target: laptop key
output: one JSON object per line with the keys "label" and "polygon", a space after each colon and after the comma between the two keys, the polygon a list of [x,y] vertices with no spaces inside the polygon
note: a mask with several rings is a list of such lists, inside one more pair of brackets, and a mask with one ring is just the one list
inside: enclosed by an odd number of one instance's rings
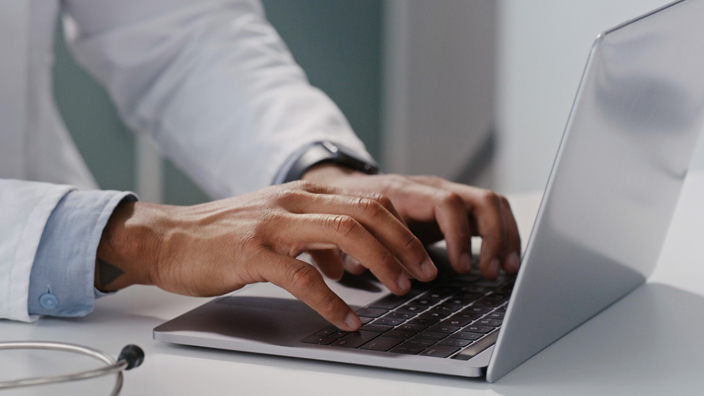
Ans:
{"label": "laptop key", "polygon": [[401,345],[406,346],[410,346],[421,347],[426,348],[435,344],[437,342],[434,340],[432,340],[420,338],[415,337],[415,338],[408,340],[403,344]]}
{"label": "laptop key", "polygon": [[374,320],[376,318],[368,317],[361,316],[359,317],[362,324],[366,324]]}
{"label": "laptop key", "polygon": [[428,298],[437,299],[442,299],[451,296],[459,291],[459,289],[445,286],[442,286],[432,289],[427,295]]}
{"label": "laptop key", "polygon": [[409,313],[415,314],[420,313],[428,309],[428,307],[427,306],[415,305],[406,305],[396,309],[396,312]]}
{"label": "laptop key", "polygon": [[381,332],[385,332],[390,330],[393,329],[393,326],[380,325],[376,324],[368,324],[361,327],[361,330],[370,331]]}
{"label": "laptop key", "polygon": [[396,330],[406,331],[418,333],[426,329],[428,327],[426,326],[412,324],[407,323],[396,327]]}
{"label": "laptop key", "polygon": [[436,304],[440,301],[439,299],[435,299],[425,298],[422,297],[412,301],[411,304],[416,305],[427,306],[431,306]]}
{"label": "laptop key", "polygon": [[448,312],[433,311],[429,311],[424,313],[420,315],[419,315],[418,319],[419,318],[443,319],[451,314]]}
{"label": "laptop key", "polygon": [[483,314],[488,312],[492,310],[492,308],[490,307],[473,305],[461,311],[464,313],[464,312],[478,314]]}
{"label": "laptop key", "polygon": [[463,293],[459,293],[454,296],[453,295],[453,299],[460,299],[464,301],[469,302],[474,301],[484,296],[480,293],[465,292],[461,292]]}
{"label": "laptop key", "polygon": [[460,308],[456,306],[443,305],[439,305],[434,307],[431,310],[431,312],[440,312],[448,315],[451,314]]}
{"label": "laptop key", "polygon": [[455,353],[461,349],[459,348],[450,346],[440,345],[435,345],[423,351],[420,355],[425,356],[436,357],[441,358],[445,358]]}
{"label": "laptop key", "polygon": [[496,311],[497,312],[492,312],[488,314],[485,318],[486,319],[499,320],[503,320],[505,313]]}
{"label": "laptop key", "polygon": [[387,337],[391,337],[407,339],[414,337],[418,333],[414,332],[396,330],[392,330],[384,334]]}
{"label": "laptop key", "polygon": [[478,319],[483,314],[470,312],[462,311],[457,313],[450,317],[450,319],[467,320],[472,321]]}
{"label": "laptop key", "polygon": [[431,340],[438,341],[443,339],[448,336],[446,335],[448,334],[441,333],[437,333],[427,332],[427,331],[417,335],[416,338],[428,339]]}
{"label": "laptop key", "polygon": [[428,331],[431,332],[448,334],[453,333],[461,328],[458,326],[448,326],[441,324],[440,324],[429,328]]}
{"label": "laptop key", "polygon": [[466,287],[463,290],[467,292],[478,293],[483,295],[484,294],[492,290],[492,288],[487,286],[473,285]]}
{"label": "laptop key", "polygon": [[339,331],[338,327],[332,326],[328,326],[315,333],[316,336],[329,336]]}
{"label": "laptop key", "polygon": [[360,349],[380,351],[387,351],[393,348],[403,342],[403,339],[386,337],[382,336],[374,339],[361,346]]}
{"label": "laptop key", "polygon": [[309,344],[311,344],[328,345],[337,340],[337,338],[333,337],[329,337],[313,335],[302,340],[301,342]]}
{"label": "laptop key", "polygon": [[404,322],[406,320],[400,319],[396,319],[390,318],[384,317],[386,318],[381,318],[376,320],[371,324],[390,326],[396,326]]}
{"label": "laptop key", "polygon": [[400,319],[406,320],[412,318],[417,314],[414,313],[396,312],[392,312],[383,317],[385,318]]}
{"label": "laptop key", "polygon": [[438,345],[452,346],[455,347],[463,347],[468,345],[472,342],[471,340],[459,339],[448,338],[439,342]]}
{"label": "laptop key", "polygon": [[476,325],[486,326],[495,327],[501,326],[502,322],[502,320],[482,319],[474,323]]}
{"label": "laptop key", "polygon": [[372,308],[361,308],[356,311],[359,316],[361,316],[377,318],[387,313],[388,311],[384,309]]}
{"label": "laptop key", "polygon": [[424,326],[430,326],[438,323],[440,319],[430,318],[423,318],[419,317],[411,320],[406,323],[409,324]]}
{"label": "laptop key", "polygon": [[462,327],[467,325],[471,323],[473,321],[470,319],[463,319],[451,317],[442,322],[443,325],[456,326]]}
{"label": "laptop key", "polygon": [[476,340],[484,336],[484,334],[480,333],[465,332],[463,331],[464,332],[459,332],[454,334],[449,337],[454,338],[456,338],[470,340]]}
{"label": "laptop key", "polygon": [[490,299],[486,299],[486,297],[474,302],[472,306],[489,308],[488,309],[490,310],[497,306],[501,305],[504,301],[498,301]]}
{"label": "laptop key", "polygon": [[390,350],[390,352],[394,353],[415,355],[421,352],[425,349],[424,347],[410,346],[406,346],[402,345]]}
{"label": "laptop key", "polygon": [[494,330],[494,328],[493,327],[481,326],[472,325],[464,328],[463,330],[466,331],[477,333],[488,333]]}
{"label": "laptop key", "polygon": [[340,339],[339,339],[330,345],[334,346],[350,348],[356,348],[362,345],[376,337],[382,334],[378,332],[366,331],[361,330],[356,332],[351,333]]}

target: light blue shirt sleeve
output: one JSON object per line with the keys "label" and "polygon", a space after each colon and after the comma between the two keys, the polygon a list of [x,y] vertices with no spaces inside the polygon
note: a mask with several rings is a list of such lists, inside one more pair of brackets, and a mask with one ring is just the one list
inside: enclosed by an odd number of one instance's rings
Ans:
{"label": "light blue shirt sleeve", "polygon": [[51,214],[43,231],[31,271],[28,298],[28,311],[30,315],[44,315],[74,317],[86,315],[93,310],[95,298],[104,295],[94,288],[94,274],[97,249],[103,230],[115,207],[124,200],[136,201],[137,197],[129,192],[107,191],[71,191],[63,197]]}

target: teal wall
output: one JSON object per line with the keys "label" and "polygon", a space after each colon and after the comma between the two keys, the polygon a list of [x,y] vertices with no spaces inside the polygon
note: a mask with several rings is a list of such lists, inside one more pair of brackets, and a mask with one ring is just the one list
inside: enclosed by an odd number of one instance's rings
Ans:
{"label": "teal wall", "polygon": [[[352,126],[374,156],[378,157],[380,150],[379,120],[381,53],[380,55],[382,9],[380,0],[331,1],[327,0],[264,0],[267,16],[286,42],[294,56],[307,73],[312,84],[322,89],[340,106]],[[55,48],[54,89],[59,109],[78,147],[102,189],[134,190],[135,183],[134,154],[134,137],[120,121],[105,92],[82,70],[76,65],[63,43],[60,25]],[[166,203],[185,205],[203,202],[208,199],[183,173],[167,160],[165,164],[164,198]]]}

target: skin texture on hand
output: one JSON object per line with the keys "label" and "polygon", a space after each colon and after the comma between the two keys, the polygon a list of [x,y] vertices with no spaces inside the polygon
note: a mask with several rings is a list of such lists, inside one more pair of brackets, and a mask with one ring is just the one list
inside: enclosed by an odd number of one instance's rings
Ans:
{"label": "skin texture on hand", "polygon": [[[516,222],[506,198],[491,191],[451,182],[432,176],[368,175],[329,164],[323,164],[309,170],[302,179],[350,190],[380,193],[389,198],[401,217],[411,230],[425,245],[445,238],[452,267],[459,273],[468,273],[472,267],[471,236],[482,236],[482,242],[479,265],[482,274],[485,278],[494,279],[499,275],[500,267],[510,274],[516,274],[519,268],[521,243]],[[366,270],[353,260],[347,260],[345,268],[353,274]],[[314,254],[316,260],[337,254],[330,252]]]}
{"label": "skin texture on hand", "polygon": [[[117,290],[133,284],[155,285],[165,290],[185,295],[212,296],[225,294],[251,283],[270,282],[287,290],[340,329],[352,331],[361,326],[358,316],[325,284],[320,272],[334,279],[340,278],[345,269],[338,251],[343,251],[370,271],[395,294],[404,294],[410,290],[410,277],[429,282],[437,275],[437,270],[420,242],[406,226],[389,199],[377,193],[352,191],[303,181],[268,188],[231,198],[195,206],[183,207],[134,202],[124,202],[117,207],[103,232],[97,254],[95,286],[104,291]],[[295,258],[303,252],[311,252],[320,270]]]}

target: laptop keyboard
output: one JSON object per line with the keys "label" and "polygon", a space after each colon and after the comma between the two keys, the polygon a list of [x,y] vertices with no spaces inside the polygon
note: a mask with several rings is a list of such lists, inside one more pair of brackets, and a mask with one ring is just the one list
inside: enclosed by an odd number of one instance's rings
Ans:
{"label": "laptop keyboard", "polygon": [[344,332],[333,326],[328,326],[303,339],[301,343],[324,345],[339,348],[349,348],[401,354],[468,360],[494,343],[502,323],[515,278],[503,276],[494,281],[485,280],[476,274],[457,276],[434,282],[429,286],[415,285],[409,293],[403,296],[390,295],[357,310],[363,325],[358,332]]}

